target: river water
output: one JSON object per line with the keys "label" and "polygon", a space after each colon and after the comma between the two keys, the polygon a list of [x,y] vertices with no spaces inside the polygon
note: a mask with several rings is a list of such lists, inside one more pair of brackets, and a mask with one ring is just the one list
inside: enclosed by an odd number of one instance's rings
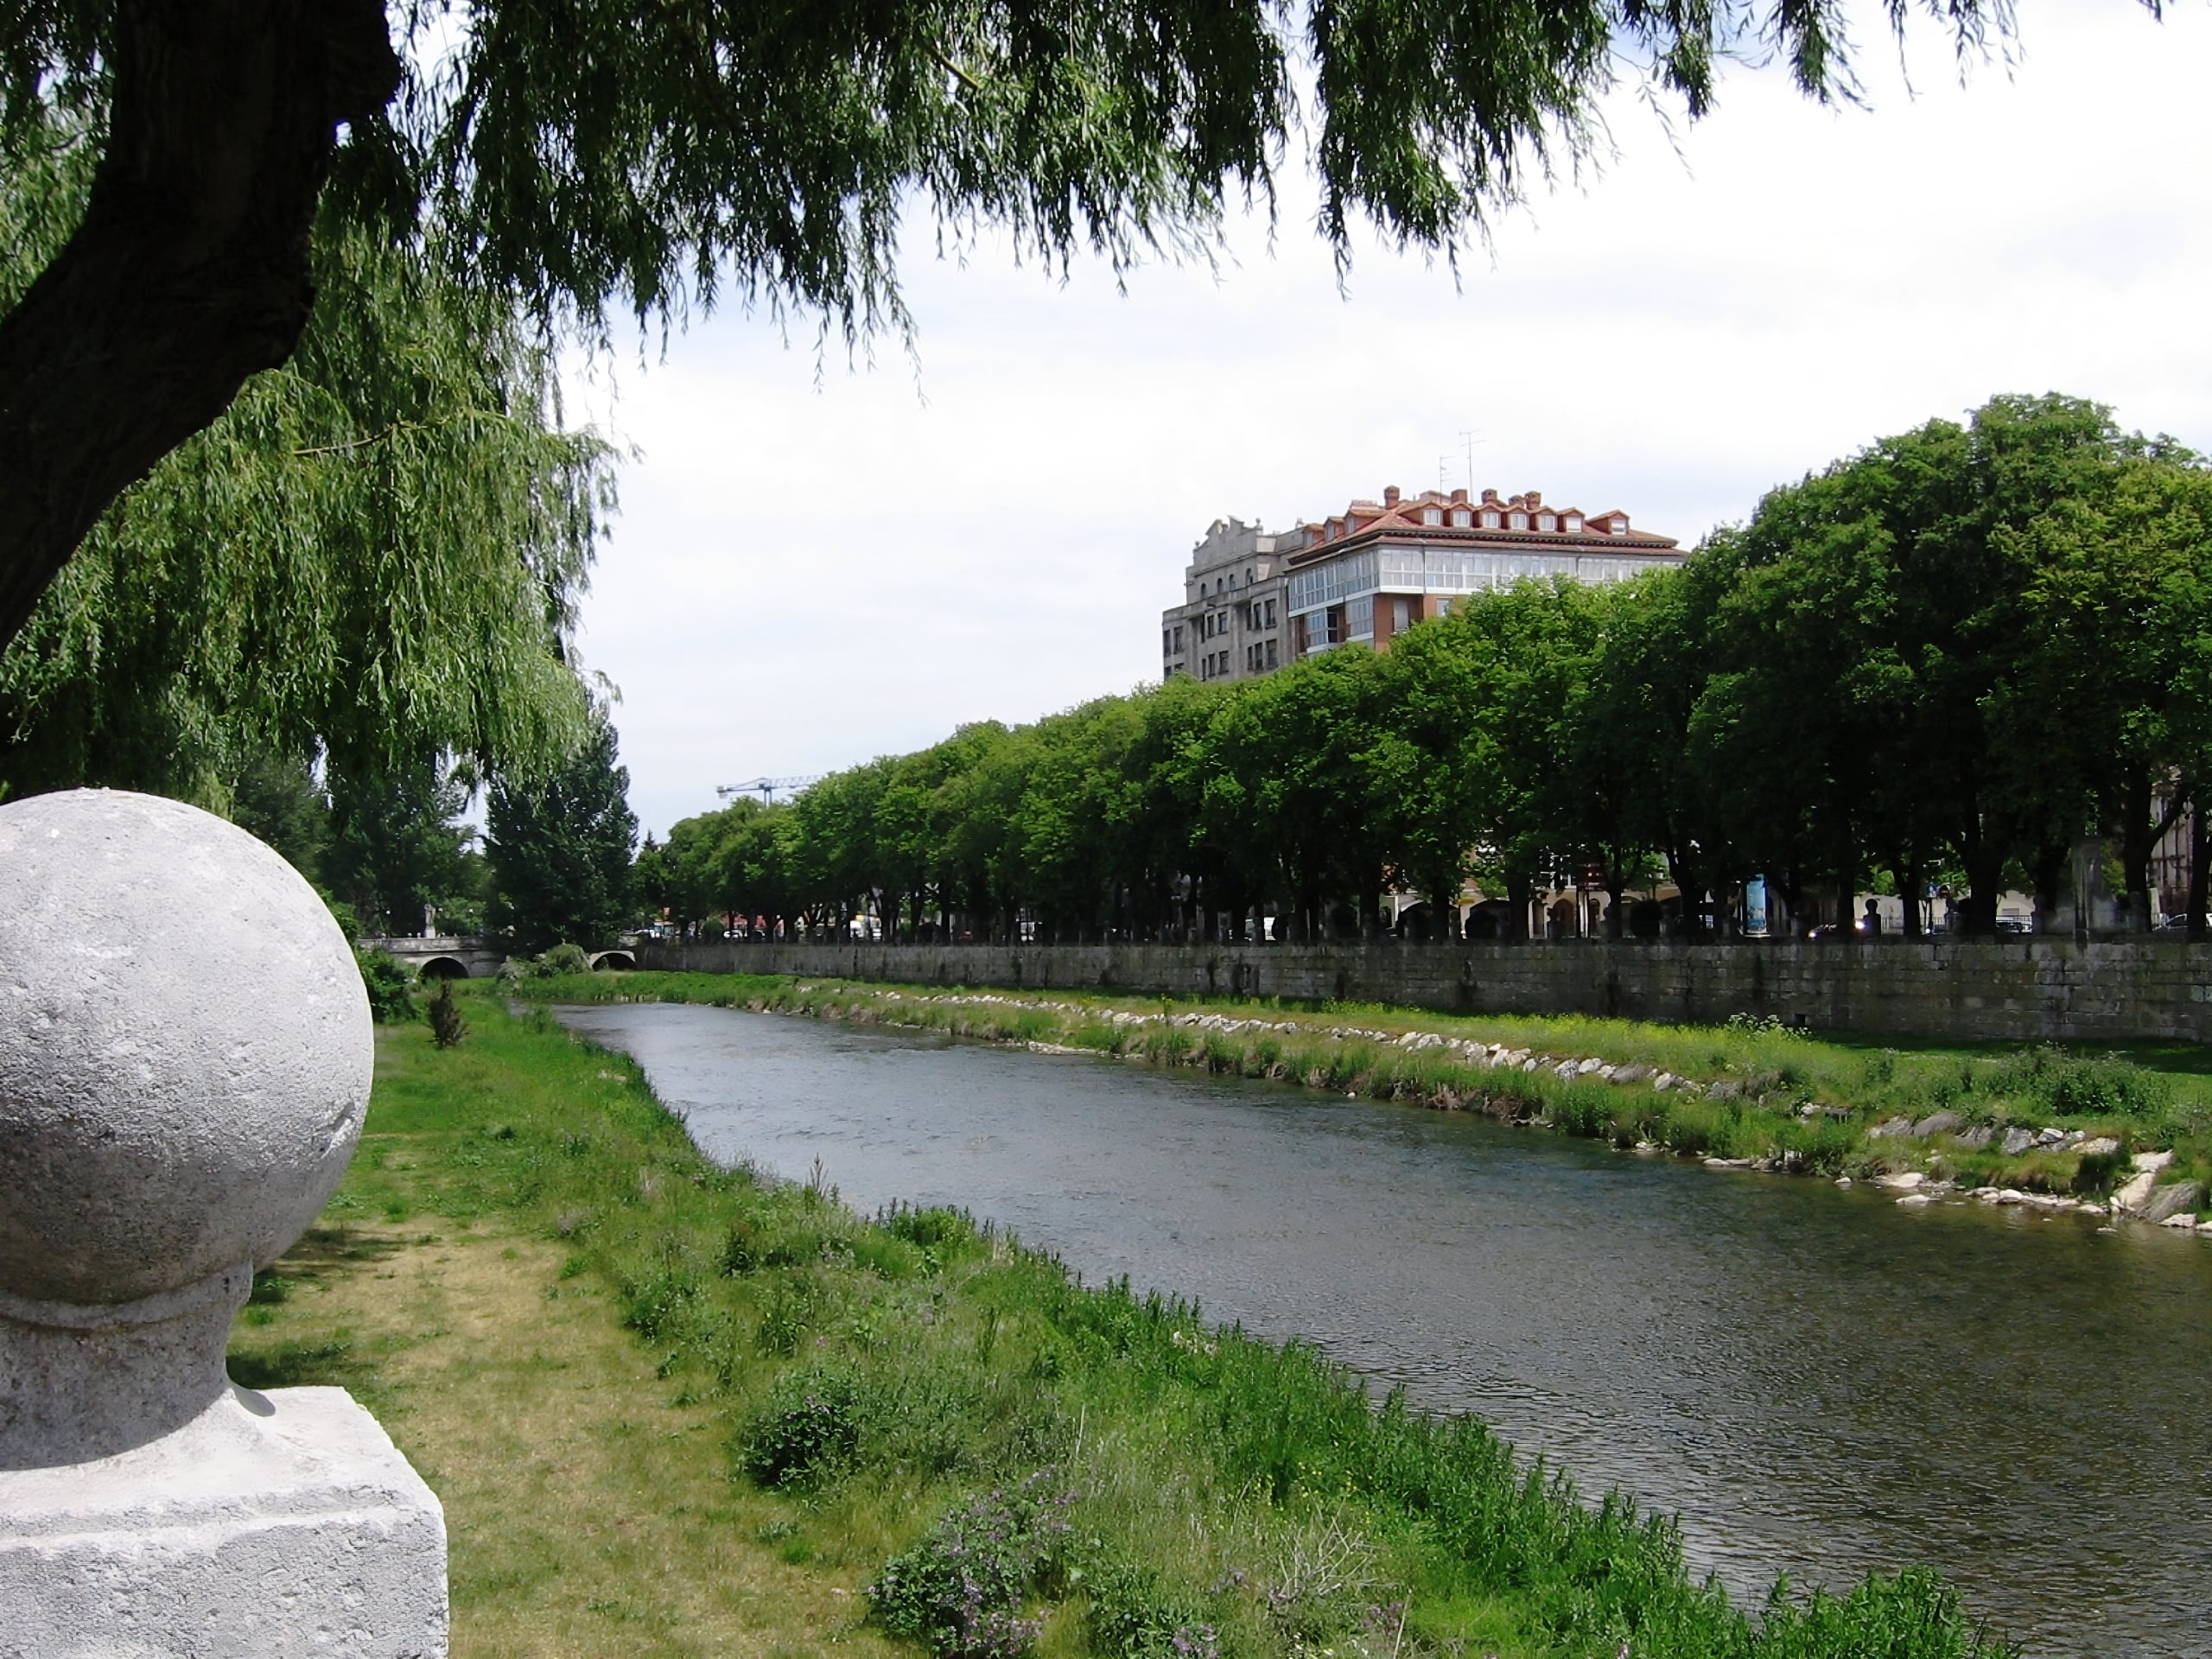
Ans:
{"label": "river water", "polygon": [[1756,1601],[1777,1573],[1844,1588],[1870,1569],[1922,1562],[1942,1571],[1997,1627],[2037,1655],[2212,1655],[2212,1249],[2196,1239],[1968,1205],[1905,1210],[1872,1192],[1633,1156],[1484,1121],[1078,1057],[1040,1055],[704,1007],[629,1005],[562,1010],[570,1027],[632,1055],[709,1155],[804,1179],[817,1160],[851,1204],[957,1204],[1056,1252],[1090,1281],[1112,1275],[1201,1300],[1205,1316],[1275,1337],[1302,1336],[1432,1408],[1473,1410],[1593,1492],[1616,1485],[1681,1518],[1692,1564]]}

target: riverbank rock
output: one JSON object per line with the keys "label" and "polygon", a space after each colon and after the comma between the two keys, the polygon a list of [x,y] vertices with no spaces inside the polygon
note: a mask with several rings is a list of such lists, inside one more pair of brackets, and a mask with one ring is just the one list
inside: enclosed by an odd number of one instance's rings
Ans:
{"label": "riverbank rock", "polygon": [[1914,1171],[1884,1174],[1874,1178],[1874,1185],[1891,1191],[1908,1192],[1922,1187],[1927,1179],[1923,1173]]}
{"label": "riverbank rock", "polygon": [[1912,1129],[1911,1120],[1901,1116],[1895,1116],[1870,1127],[1866,1132],[1867,1139],[1884,1139],[1911,1135]]}
{"label": "riverbank rock", "polygon": [[2190,1217],[2202,1200],[2204,1189],[2200,1182],[2186,1181],[2155,1188],[2141,1205],[2139,1212],[2144,1221],[2160,1224],[2174,1217]]}
{"label": "riverbank rock", "polygon": [[1951,1133],[1963,1127],[1965,1121],[1961,1114],[1944,1109],[1928,1116],[1912,1126],[1911,1134],[1916,1139],[1926,1139],[1936,1135]]}
{"label": "riverbank rock", "polygon": [[2107,1156],[2116,1154],[2120,1149],[2120,1141],[2112,1136],[2099,1136],[2082,1141],[2075,1148],[2078,1154],[2083,1157]]}
{"label": "riverbank rock", "polygon": [[2007,1157],[2018,1156],[2037,1143],[2037,1133],[2024,1127],[2016,1126],[2006,1130],[2000,1144],[2000,1151]]}
{"label": "riverbank rock", "polygon": [[2172,1161],[2174,1154],[2170,1151],[2137,1153],[2132,1160],[2133,1173],[2115,1192],[2113,1198],[2115,1212],[2140,1214],[2158,1185],[2157,1176]]}
{"label": "riverbank rock", "polygon": [[1632,1064],[1616,1069],[1611,1081],[1620,1084],[1630,1084],[1643,1081],[1652,1075],[1650,1067],[1642,1064]]}
{"label": "riverbank rock", "polygon": [[1955,1136],[1961,1147],[1972,1150],[1978,1150],[1987,1146],[1994,1135],[1993,1127],[1987,1125],[1981,1125],[1962,1131]]}

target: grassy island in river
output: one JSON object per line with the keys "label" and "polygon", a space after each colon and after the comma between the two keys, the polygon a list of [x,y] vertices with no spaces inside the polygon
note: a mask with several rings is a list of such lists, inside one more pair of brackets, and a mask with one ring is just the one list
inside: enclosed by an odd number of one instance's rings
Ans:
{"label": "grassy island in river", "polygon": [[1058,1262],[949,1211],[857,1216],[823,1187],[785,1185],[705,1160],[628,1063],[487,997],[469,997],[467,1039],[442,1052],[419,1024],[381,1030],[377,1090],[361,1153],[318,1227],[259,1284],[234,1336],[233,1372],[250,1385],[337,1382],[370,1402],[448,1505],[457,1655],[857,1651],[992,1655],[1413,1655],[1946,1659],[1997,1653],[1936,1578],[1910,1569],[1832,1596],[1781,1593],[1754,1618],[1686,1572],[1675,1527],[1619,1496],[1586,1501],[1556,1472],[1521,1461],[1473,1418],[1433,1419],[1368,1393],[1318,1352],[1208,1325],[1196,1308],[1121,1286],[1083,1287]]}

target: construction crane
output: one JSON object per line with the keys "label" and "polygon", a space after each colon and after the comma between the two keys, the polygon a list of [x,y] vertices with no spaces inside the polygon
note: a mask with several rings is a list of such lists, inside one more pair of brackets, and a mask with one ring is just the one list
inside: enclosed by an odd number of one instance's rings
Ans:
{"label": "construction crane", "polygon": [[777,777],[760,777],[735,785],[716,786],[716,796],[726,799],[740,794],[758,793],[765,804],[772,804],[776,793],[780,791],[796,791],[818,780],[821,773]]}

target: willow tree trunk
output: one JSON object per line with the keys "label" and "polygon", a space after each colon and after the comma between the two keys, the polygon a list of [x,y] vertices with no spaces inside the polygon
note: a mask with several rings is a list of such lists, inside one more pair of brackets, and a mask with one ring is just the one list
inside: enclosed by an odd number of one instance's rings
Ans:
{"label": "willow tree trunk", "polygon": [[340,124],[373,119],[396,91],[401,75],[381,0],[122,0],[116,11],[108,136],[82,223],[0,325],[0,647],[18,633],[45,590],[106,508],[167,453],[221,414],[249,375],[284,362],[296,346],[313,302],[308,236]]}

